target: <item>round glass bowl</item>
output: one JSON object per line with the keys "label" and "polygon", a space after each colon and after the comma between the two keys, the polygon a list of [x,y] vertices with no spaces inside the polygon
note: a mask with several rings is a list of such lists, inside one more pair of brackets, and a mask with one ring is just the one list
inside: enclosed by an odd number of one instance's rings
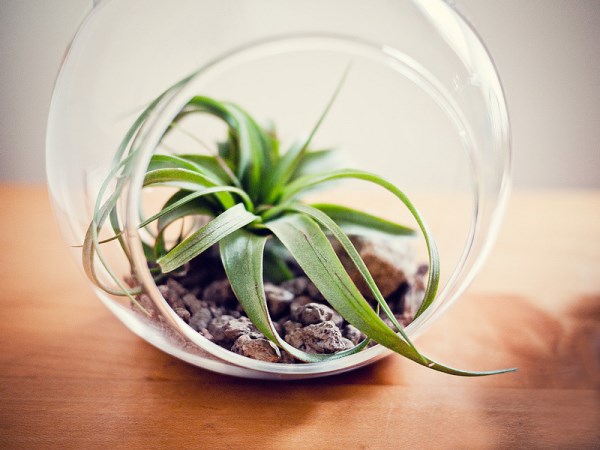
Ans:
{"label": "round glass bowl", "polygon": [[[189,77],[160,101],[149,116],[136,141],[141,155],[132,171],[123,179],[124,191],[118,202],[124,217],[132,264],[117,251],[105,250],[111,270],[124,281],[135,270],[144,288],[164,317],[160,326],[132,311],[128,300],[95,289],[104,303],[129,328],[151,344],[183,360],[217,372],[253,378],[302,378],[328,375],[358,368],[390,353],[380,345],[339,360],[314,364],[285,364],[256,361],[228,351],[212,343],[186,325],[168,306],[150,276],[141,247],[142,237],[137,229],[138,210],[150,200],[141,195],[142,180],[150,157],[160,144],[158,139],[184,104],[195,94],[238,103],[262,123],[274,122],[284,144],[308,135],[345,72],[349,71],[340,93],[313,141],[314,147],[337,147],[344,165],[381,174],[409,195],[429,224],[438,243],[441,261],[441,288],[432,307],[406,328],[412,339],[425,330],[468,286],[489,250],[500,225],[509,188],[510,145],[509,122],[501,85],[492,60],[474,30],[452,6],[441,0],[373,0],[369,2],[346,0],[255,0],[251,2],[182,0],[174,4],[158,0],[105,0],[98,3],[81,26],[68,51],[57,80],[49,116],[47,139],[47,170],[50,193],[66,242],[71,246],[81,245],[91,220],[94,206],[121,140],[140,112],[165,89]],[[400,204],[364,183],[343,183],[318,196],[406,222],[411,220]],[[222,130],[208,123],[198,124],[203,142],[213,142]],[[172,144],[188,151],[201,151],[198,143],[182,132]],[[81,248],[71,247],[76,259],[81,262]],[[423,244],[416,253],[425,259]]]}

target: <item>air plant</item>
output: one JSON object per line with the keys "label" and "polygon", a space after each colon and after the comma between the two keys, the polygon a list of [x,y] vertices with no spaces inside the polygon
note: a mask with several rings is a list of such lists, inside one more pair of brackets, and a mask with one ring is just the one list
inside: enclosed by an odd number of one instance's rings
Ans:
{"label": "air plant", "polygon": [[[186,154],[154,154],[145,174],[144,188],[163,186],[175,188],[175,192],[155,215],[140,220],[140,229],[154,224],[153,242],[143,244],[149,266],[157,278],[181,269],[185,264],[217,244],[225,272],[237,299],[256,328],[271,341],[299,360],[313,363],[340,358],[362,351],[371,339],[421,365],[453,375],[474,376],[493,374],[508,371],[474,372],[451,368],[431,360],[417,350],[392,312],[365,264],[344,229],[348,224],[396,236],[416,234],[413,229],[358,210],[339,205],[305,203],[301,198],[309,190],[337,180],[355,179],[374,184],[394,195],[414,217],[427,245],[429,264],[427,288],[415,318],[424,313],[433,303],[439,285],[440,263],[433,236],[418,210],[404,193],[393,184],[374,174],[359,170],[347,169],[326,170],[326,161],[333,150],[314,150],[310,148],[312,140],[342,86],[341,81],[324,112],[307,138],[282,153],[276,134],[260,126],[254,118],[236,104],[201,96],[191,98],[173,120],[165,135],[177,128],[182,118],[199,114],[211,115],[223,121],[228,129],[228,138],[213,155]],[[271,241],[283,246],[334,309],[368,338],[352,349],[332,354],[313,354],[293,347],[279,335],[269,315],[263,281],[266,262],[272,276],[282,280],[289,276],[286,265],[266,244]],[[134,303],[142,288],[129,286],[112,272],[102,255],[102,244],[112,240],[119,240],[124,253],[129,258],[117,205],[126,178],[131,172],[138,153],[136,138],[148,117],[163,98],[176,90],[188,80],[184,80],[155,99],[137,119],[124,138],[114,158],[112,168],[100,190],[93,215],[83,246],[83,264],[88,277],[100,288],[113,295],[128,296]],[[354,284],[329,241],[336,240],[361,275],[377,304],[373,307]],[[184,218],[198,215],[211,217],[208,223],[186,232],[173,244],[165,236],[168,227]],[[96,272],[97,258],[116,284],[113,288],[102,282]],[[100,241],[99,232],[109,221],[114,235]],[[393,326],[389,327],[380,316],[386,316]]]}

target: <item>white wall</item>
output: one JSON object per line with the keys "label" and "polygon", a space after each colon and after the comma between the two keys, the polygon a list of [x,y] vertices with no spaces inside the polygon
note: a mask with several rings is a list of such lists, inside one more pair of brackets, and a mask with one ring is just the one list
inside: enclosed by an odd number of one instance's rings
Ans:
{"label": "white wall", "polygon": [[[513,127],[514,179],[516,188],[571,187],[600,187],[600,0],[460,0],[459,7],[476,27],[493,55],[504,84]],[[53,82],[66,46],[91,4],[91,0],[0,0],[0,182],[44,182],[44,141],[46,118]]]}

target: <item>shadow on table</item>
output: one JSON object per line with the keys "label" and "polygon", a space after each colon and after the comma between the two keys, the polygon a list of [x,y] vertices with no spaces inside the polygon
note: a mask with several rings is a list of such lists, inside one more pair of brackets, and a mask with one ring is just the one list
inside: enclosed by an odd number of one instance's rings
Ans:
{"label": "shadow on table", "polygon": [[[512,377],[500,378],[497,383],[505,388],[481,390],[478,394],[478,400],[486,412],[488,425],[499,439],[493,444],[501,448],[596,448],[600,439],[600,432],[597,426],[600,420],[600,405],[598,394],[600,386],[600,295],[582,297],[570,303],[571,307],[558,318],[518,298],[512,299],[507,308],[502,311],[494,310],[496,323],[502,323],[503,327],[492,330],[489,335],[490,339],[484,344],[500,350],[503,359],[519,367],[519,371]],[[520,311],[517,315],[510,315],[516,308]]]}
{"label": "shadow on table", "polygon": [[[157,378],[150,368],[144,383],[133,383],[143,407],[152,412],[153,428],[189,433],[194,436],[208,436],[209,442],[234,442],[230,436],[247,436],[255,447],[260,437],[279,447],[307,444],[294,439],[303,439],[311,433],[331,434],[333,440],[342,431],[388,445],[397,436],[459,445],[462,441],[484,446],[499,447],[552,445],[557,443],[589,445],[597,434],[594,424],[598,418],[597,392],[600,369],[600,297],[584,297],[561,317],[555,317],[518,297],[481,299],[468,321],[450,320],[429,332],[419,344],[439,350],[459,367],[477,368],[519,367],[518,373],[475,379],[452,377],[430,371],[395,356],[349,373],[319,379],[296,381],[269,381],[241,379],[212,373],[189,365],[143,345],[133,351],[155,352]],[[467,308],[458,307],[449,315],[457,317],[466,314]],[[472,343],[457,350],[456,343],[462,340]]]}

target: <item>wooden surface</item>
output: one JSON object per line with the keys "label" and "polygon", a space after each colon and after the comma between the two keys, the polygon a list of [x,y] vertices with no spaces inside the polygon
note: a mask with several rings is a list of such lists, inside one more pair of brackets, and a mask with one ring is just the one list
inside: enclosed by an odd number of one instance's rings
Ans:
{"label": "wooden surface", "polygon": [[0,186],[0,448],[407,448],[600,448],[600,192],[561,192],[514,194],[497,247],[469,292],[417,343],[424,353],[455,366],[480,370],[516,366],[521,369],[513,374],[477,379],[457,378],[429,371],[394,355],[370,367],[336,377],[302,382],[267,382],[230,378],[198,369],[160,352],[129,332],[95,299],[59,236],[43,187]]}

